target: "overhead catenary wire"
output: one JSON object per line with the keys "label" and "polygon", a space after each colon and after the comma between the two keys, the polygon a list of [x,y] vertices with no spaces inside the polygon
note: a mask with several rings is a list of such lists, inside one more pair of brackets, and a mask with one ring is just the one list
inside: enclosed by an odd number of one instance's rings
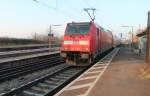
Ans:
{"label": "overhead catenary wire", "polygon": [[[78,6],[73,7],[75,6],[73,6],[74,4],[73,5],[71,4],[66,5],[70,8],[68,9],[75,10],[73,12],[79,15],[76,15],[81,19],[82,18],[83,20],[84,17],[80,15],[78,14],[80,14],[84,11],[81,9],[80,10]],[[69,2],[68,1],[68,3],[69,3]],[[81,12],[80,13],[80,11],[81,11]]]}
{"label": "overhead catenary wire", "polygon": [[[96,9],[87,2],[87,0],[82,0],[85,4],[85,6],[86,4],[88,8],[84,8],[84,11],[88,12],[87,13],[90,17],[93,22],[95,19],[95,13]],[[90,13],[91,13],[92,10],[92,12],[93,18]]]}
{"label": "overhead catenary wire", "polygon": [[88,6],[86,7],[92,7],[88,2],[88,0],[82,0],[85,4],[86,5]]}
{"label": "overhead catenary wire", "polygon": [[[33,0],[35,2],[45,7],[46,7],[55,11],[65,15],[68,17],[71,18],[71,19],[77,16],[75,16],[67,12],[66,12],[59,9],[58,9],[58,7],[56,6],[56,8],[55,7],[53,7],[46,4],[45,3],[39,1],[39,0]],[[55,2],[58,3],[58,1]],[[56,5],[57,5],[57,4]]]}
{"label": "overhead catenary wire", "polygon": [[[93,14],[93,16],[96,20],[94,21],[101,22],[101,23],[98,24],[103,24],[103,23],[106,23],[106,21],[104,21],[105,19],[103,19],[104,17],[100,13],[104,13],[105,14],[104,11],[101,10],[100,12],[99,12],[100,9],[99,8],[96,8],[96,10],[95,10],[95,14],[94,14],[94,10],[92,14]],[[96,2],[92,2],[92,3],[90,3],[88,2],[89,0],[82,0],[87,7],[89,7],[89,8],[95,8],[95,6],[94,5],[96,4],[92,4]],[[110,26],[113,26],[109,24],[109,28]],[[111,30],[113,30],[112,28]],[[94,7],[93,6],[94,6]],[[90,17],[91,18],[91,17]],[[108,23],[107,24],[108,24]],[[102,26],[102,25],[101,25]]]}
{"label": "overhead catenary wire", "polygon": [[56,8],[58,8],[58,0],[56,0]]}
{"label": "overhead catenary wire", "polygon": [[[93,4],[91,6],[91,3],[89,4],[88,0],[82,0],[83,2],[87,7],[96,9],[95,12],[95,14],[93,10],[93,13],[92,13],[95,18],[97,17],[100,18],[100,16],[97,12],[100,10],[97,8],[95,8],[95,5],[94,7],[92,6]],[[93,2],[92,1],[92,3],[93,3]]]}
{"label": "overhead catenary wire", "polygon": [[63,12],[61,11],[56,8],[50,6],[44,3],[40,2],[37,0],[32,0],[35,2],[41,5],[51,9],[59,12]]}
{"label": "overhead catenary wire", "polygon": [[[96,9],[94,8],[84,8],[84,11],[87,12],[87,13],[92,21],[96,20],[95,19],[95,14],[94,13]],[[93,14],[93,18],[91,15],[89,11],[92,11]]]}

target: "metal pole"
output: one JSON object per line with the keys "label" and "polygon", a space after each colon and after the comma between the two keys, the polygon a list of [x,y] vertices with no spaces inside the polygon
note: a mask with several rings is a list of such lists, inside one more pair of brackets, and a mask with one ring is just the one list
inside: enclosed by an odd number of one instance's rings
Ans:
{"label": "metal pole", "polygon": [[148,16],[147,29],[147,51],[146,54],[147,52],[146,57],[146,61],[149,65],[150,63],[150,11],[148,12]]}
{"label": "metal pole", "polygon": [[51,47],[51,37],[52,31],[51,26],[50,24],[49,31],[49,50]]}
{"label": "metal pole", "polygon": [[37,40],[37,35],[35,31],[35,34],[34,39]]}
{"label": "metal pole", "polygon": [[52,26],[62,26],[59,24],[55,25],[50,25],[49,30],[49,36],[48,34],[49,38],[49,50],[52,46],[52,41],[54,40],[54,36],[53,38],[54,34],[52,32]]}
{"label": "metal pole", "polygon": [[132,46],[131,47],[133,48],[133,42],[134,44],[133,40],[134,36],[133,38],[133,26],[131,26],[132,30],[131,34],[132,36],[132,45],[131,43]]}
{"label": "metal pole", "polygon": [[120,26],[123,27],[132,28],[131,31],[129,35],[130,45],[129,45],[132,50],[133,44],[133,26]]}

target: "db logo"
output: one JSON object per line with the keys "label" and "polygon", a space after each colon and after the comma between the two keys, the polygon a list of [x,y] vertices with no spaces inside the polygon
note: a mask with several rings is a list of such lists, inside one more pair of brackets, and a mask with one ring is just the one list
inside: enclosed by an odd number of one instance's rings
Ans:
{"label": "db logo", "polygon": [[79,41],[73,41],[73,44],[79,44]]}

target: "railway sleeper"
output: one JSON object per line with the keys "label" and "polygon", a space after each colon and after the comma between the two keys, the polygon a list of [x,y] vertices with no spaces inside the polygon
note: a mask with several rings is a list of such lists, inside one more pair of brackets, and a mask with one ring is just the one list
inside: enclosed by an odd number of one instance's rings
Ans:
{"label": "railway sleeper", "polygon": [[63,82],[64,80],[63,79],[55,78],[51,78],[52,82],[53,81]]}
{"label": "railway sleeper", "polygon": [[57,82],[49,79],[49,80],[46,81],[48,84],[56,86],[60,84],[60,83]]}
{"label": "railway sleeper", "polygon": [[74,74],[60,74],[57,76],[66,77],[70,77]]}
{"label": "railway sleeper", "polygon": [[50,85],[47,84],[43,82],[44,83],[39,83],[38,86],[43,88],[47,88],[47,89],[51,88]]}
{"label": "railway sleeper", "polygon": [[66,79],[71,78],[67,76],[63,76],[57,75],[59,76],[55,76],[55,78],[62,79]]}
{"label": "railway sleeper", "polygon": [[38,91],[38,93],[34,90],[24,90],[23,92],[24,96],[27,96],[25,95],[30,96],[43,96],[44,94],[44,92],[40,92],[40,94]]}

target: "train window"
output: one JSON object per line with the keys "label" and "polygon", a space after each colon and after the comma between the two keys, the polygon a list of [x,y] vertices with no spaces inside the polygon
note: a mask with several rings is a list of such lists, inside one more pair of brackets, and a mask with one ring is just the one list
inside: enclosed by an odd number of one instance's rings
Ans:
{"label": "train window", "polygon": [[85,25],[81,24],[83,25],[73,24],[68,24],[67,29],[67,33],[72,34],[85,34],[89,32],[89,26],[91,25],[87,24],[83,24]]}
{"label": "train window", "polygon": [[88,32],[89,32],[89,26],[85,25],[87,26],[80,26],[79,29],[79,33],[84,34]]}
{"label": "train window", "polygon": [[71,34],[78,33],[76,26],[69,26],[67,32]]}
{"label": "train window", "polygon": [[97,27],[97,36],[99,36],[99,29]]}

